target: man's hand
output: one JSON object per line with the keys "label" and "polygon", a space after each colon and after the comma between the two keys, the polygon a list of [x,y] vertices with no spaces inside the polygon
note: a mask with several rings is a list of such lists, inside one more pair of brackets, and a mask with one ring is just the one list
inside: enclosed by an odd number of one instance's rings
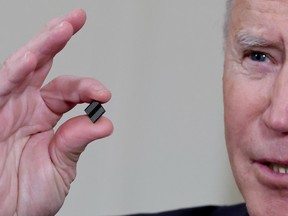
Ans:
{"label": "man's hand", "polygon": [[0,71],[0,197],[0,215],[34,216],[49,215],[55,215],[62,205],[69,190],[70,184],[74,179],[76,174],[76,164],[81,153],[89,142],[110,135],[113,129],[112,123],[103,116],[94,125],[87,116],[78,116],[67,121],[54,133],[53,128],[64,113],[70,110],[77,104],[94,100],[104,103],[110,99],[111,93],[100,83],[94,79],[66,76],[58,77],[43,87],[41,87],[51,67],[54,56],[61,51],[72,36],[84,25],[86,18],[85,12],[79,9],[63,17],[56,18],[47,24],[43,30],[17,52],[5,61]]}

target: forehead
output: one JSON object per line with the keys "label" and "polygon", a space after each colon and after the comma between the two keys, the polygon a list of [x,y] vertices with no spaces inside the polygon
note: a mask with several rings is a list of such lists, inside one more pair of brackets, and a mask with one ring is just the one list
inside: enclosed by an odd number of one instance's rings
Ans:
{"label": "forehead", "polygon": [[283,15],[287,12],[288,6],[288,0],[234,0],[234,4],[233,8],[234,12],[238,12],[242,10],[250,10],[255,12],[266,13],[277,15]]}
{"label": "forehead", "polygon": [[[285,34],[285,32],[288,32],[288,0],[234,0],[233,6],[231,10],[231,20],[230,25],[232,32],[229,34],[249,29],[247,30],[251,31],[258,32],[258,34],[274,36],[280,37],[281,32]],[[288,34],[286,33],[287,37],[288,40]]]}

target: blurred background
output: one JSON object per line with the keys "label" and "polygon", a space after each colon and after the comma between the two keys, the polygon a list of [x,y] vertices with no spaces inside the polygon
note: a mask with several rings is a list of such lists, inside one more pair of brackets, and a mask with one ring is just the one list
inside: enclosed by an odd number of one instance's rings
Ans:
{"label": "blurred background", "polygon": [[[108,138],[91,143],[81,157],[78,167],[78,176],[74,182],[64,205],[56,216],[103,215],[120,215],[139,212],[155,212],[179,208],[211,204],[223,205],[237,203],[242,201],[234,182],[226,153],[224,136],[222,94],[223,46],[222,32],[225,10],[225,0],[212,1],[208,0],[195,1],[187,0],[62,0],[29,0],[23,1],[9,0],[1,0],[0,15],[1,32],[0,37],[1,50],[0,59],[2,61],[27,41],[53,17],[65,14],[76,7],[80,7],[86,10],[88,18],[86,25],[68,44],[66,48],[55,58],[55,62],[47,81],[59,75],[67,74],[94,77],[104,83],[113,93],[112,101],[105,105],[106,114],[114,123],[114,134]],[[73,116],[83,114],[87,104],[83,104],[66,114],[60,123]]]}

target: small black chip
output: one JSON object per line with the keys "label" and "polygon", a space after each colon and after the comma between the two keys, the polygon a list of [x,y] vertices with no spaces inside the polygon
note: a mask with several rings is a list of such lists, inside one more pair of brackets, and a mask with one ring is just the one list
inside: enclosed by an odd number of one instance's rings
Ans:
{"label": "small black chip", "polygon": [[85,109],[86,114],[87,114],[93,123],[94,123],[105,113],[105,109],[103,108],[99,102],[95,101],[94,101],[92,102],[91,102],[89,106]]}

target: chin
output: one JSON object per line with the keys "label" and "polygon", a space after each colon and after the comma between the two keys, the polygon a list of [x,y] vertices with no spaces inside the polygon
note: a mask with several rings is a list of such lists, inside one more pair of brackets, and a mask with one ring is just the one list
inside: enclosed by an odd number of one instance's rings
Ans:
{"label": "chin", "polygon": [[284,203],[281,201],[279,202],[270,200],[270,201],[265,202],[257,201],[256,202],[254,201],[251,202],[247,201],[247,207],[249,214],[249,216],[288,216],[288,202]]}
{"label": "chin", "polygon": [[267,188],[263,188],[255,187],[250,190],[251,191],[246,191],[242,193],[244,197],[249,214],[249,216],[288,216],[288,191],[274,191]]}

